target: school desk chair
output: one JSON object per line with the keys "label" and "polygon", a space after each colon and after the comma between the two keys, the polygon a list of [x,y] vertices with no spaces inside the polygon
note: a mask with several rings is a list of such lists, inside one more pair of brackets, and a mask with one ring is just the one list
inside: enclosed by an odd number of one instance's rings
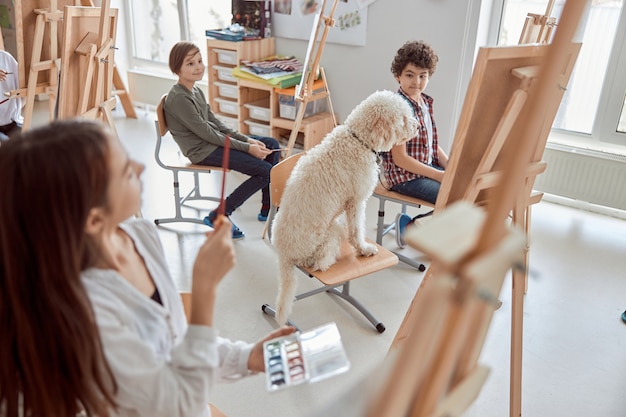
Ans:
{"label": "school desk chair", "polygon": [[[383,238],[386,234],[395,229],[395,222],[387,225],[384,224],[385,212],[385,206],[387,201],[397,203],[401,205],[401,213],[406,213],[407,207],[421,208],[422,206],[434,208],[435,205],[427,201],[405,195],[388,189],[379,183],[376,187],[372,195],[379,200],[379,204],[377,226],[376,243],[382,246]],[[408,257],[397,251],[391,251],[398,256],[399,260],[423,272],[426,268],[424,264],[415,259]],[[419,217],[425,216],[433,212],[420,214]],[[397,229],[394,233],[400,233]]]}
{"label": "school desk chair", "polygon": [[[343,299],[355,307],[376,329],[380,333],[385,332],[385,326],[364,306],[350,294],[350,284],[353,280],[396,265],[399,258],[394,254],[377,243],[378,253],[369,257],[357,256],[352,246],[345,239],[341,248],[341,252],[335,264],[325,271],[313,270],[309,268],[300,267],[299,269],[310,277],[314,277],[321,282],[322,286],[310,291],[296,295],[295,300],[297,301],[319,293],[326,292],[333,294]],[[274,219],[279,209],[282,196],[287,180],[298,160],[305,152],[301,152],[288,157],[273,167],[270,173],[270,188],[271,204],[268,216],[268,235],[270,242],[272,237],[271,230]],[[275,317],[276,310],[268,304],[262,305],[262,312]]]}
{"label": "school desk chair", "polygon": [[[167,94],[163,94],[156,109],[156,122],[155,120],[156,134],[155,159],[158,165],[163,168],[173,173],[173,180],[175,216],[168,218],[158,218],[154,220],[156,225],[168,223],[184,222],[204,224],[202,217],[185,217],[182,213],[182,208],[186,206],[193,209],[198,210],[197,208],[187,205],[188,202],[195,201],[212,201],[219,204],[220,200],[219,190],[215,195],[205,195],[201,193],[200,186],[200,179],[199,174],[203,173],[207,174],[213,171],[221,171],[223,175],[227,174],[221,166],[208,166],[190,163],[188,160],[183,161],[177,160],[165,159],[164,153],[161,148],[164,137],[169,133],[163,108]],[[179,173],[184,172],[193,174],[193,186],[186,196],[181,197]]]}

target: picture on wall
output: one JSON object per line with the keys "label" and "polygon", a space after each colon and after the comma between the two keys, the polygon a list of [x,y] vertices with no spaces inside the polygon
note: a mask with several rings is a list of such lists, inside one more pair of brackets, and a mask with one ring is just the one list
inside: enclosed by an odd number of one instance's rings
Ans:
{"label": "picture on wall", "polygon": [[[273,19],[274,36],[287,38],[309,40],[314,22],[316,13],[319,13],[322,6],[322,0],[275,0]],[[362,46],[366,44],[367,15],[367,7],[360,7],[358,0],[339,0],[333,17],[335,21],[334,27],[329,30],[326,42],[351,45]],[[334,0],[326,0],[325,16],[332,10]]]}
{"label": "picture on wall", "polygon": [[292,5],[292,0],[275,0],[274,3],[274,11],[273,9],[274,14],[282,14],[291,15]]}

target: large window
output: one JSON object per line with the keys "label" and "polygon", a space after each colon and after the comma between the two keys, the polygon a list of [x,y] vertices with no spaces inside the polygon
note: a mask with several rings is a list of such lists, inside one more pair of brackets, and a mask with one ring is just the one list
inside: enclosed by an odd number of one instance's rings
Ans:
{"label": "large window", "polygon": [[[624,0],[592,0],[584,14],[577,38],[582,42],[582,47],[565,94],[552,128],[588,137],[591,142],[609,142],[626,146],[626,44],[624,40],[626,32],[626,14],[623,10]],[[498,43],[504,45],[515,44],[519,42],[525,18],[528,13],[543,15],[548,11],[548,0],[504,0]],[[557,23],[564,4],[564,0],[555,0],[550,16],[556,17]]]}
{"label": "large window", "polygon": [[169,52],[173,44],[181,40],[190,40],[200,47],[201,51],[204,52],[206,43],[205,30],[227,27],[231,22],[231,0],[128,0],[127,5],[130,14],[131,36],[133,47],[133,65],[140,65],[140,61],[164,65],[167,64]]}
{"label": "large window", "polygon": [[[626,146],[626,13],[623,5],[626,0],[591,0],[583,18],[579,35],[583,45],[563,100],[553,126],[554,130],[572,133],[581,140],[599,143],[611,143]],[[126,0],[130,18],[130,31],[133,47],[132,66],[157,65],[165,66],[171,45],[182,39],[194,41],[204,51],[206,29],[224,28],[231,23],[231,0]],[[502,13],[495,24],[499,24],[498,44],[518,44],[526,14],[531,13],[543,15],[547,9],[549,2],[553,2],[552,15],[558,20],[565,0],[492,0]]]}

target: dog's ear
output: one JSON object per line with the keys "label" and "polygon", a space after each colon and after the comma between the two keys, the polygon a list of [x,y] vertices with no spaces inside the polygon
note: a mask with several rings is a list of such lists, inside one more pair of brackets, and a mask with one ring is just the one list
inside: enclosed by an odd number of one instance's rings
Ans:
{"label": "dog's ear", "polygon": [[377,151],[388,150],[390,144],[394,136],[394,129],[392,125],[394,117],[387,112],[385,108],[379,108],[378,111],[373,112],[374,114],[371,120],[369,136],[372,138],[372,145]]}

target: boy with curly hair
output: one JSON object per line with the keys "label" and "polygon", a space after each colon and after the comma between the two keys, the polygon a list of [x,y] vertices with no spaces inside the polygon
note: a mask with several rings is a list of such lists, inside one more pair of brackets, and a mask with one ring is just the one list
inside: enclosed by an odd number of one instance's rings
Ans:
{"label": "boy with curly hair", "polygon": [[[438,144],[438,135],[433,113],[433,98],[423,92],[436,69],[438,57],[434,50],[423,41],[408,41],[398,50],[391,65],[391,71],[399,85],[398,93],[410,104],[419,123],[418,135],[404,144],[393,147],[391,151],[383,154],[383,175],[386,188],[408,196],[435,203],[448,161],[448,157]],[[415,220],[406,214],[400,212],[396,218],[396,239],[398,246],[405,247],[404,234],[406,227]]]}

